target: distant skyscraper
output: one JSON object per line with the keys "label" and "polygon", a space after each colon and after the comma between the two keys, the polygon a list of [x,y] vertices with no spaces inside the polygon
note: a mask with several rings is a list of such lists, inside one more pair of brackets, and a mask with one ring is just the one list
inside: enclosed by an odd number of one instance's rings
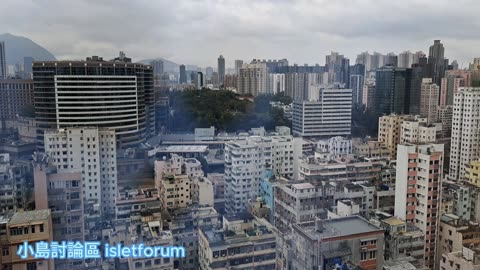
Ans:
{"label": "distant skyscraper", "polygon": [[434,43],[429,49],[428,63],[429,67],[429,76],[431,76],[433,82],[440,86],[441,83],[441,78],[443,78],[445,70],[445,66],[444,49],[443,44],[439,41],[441,40],[434,40]]}
{"label": "distant skyscraper", "polygon": [[346,84],[347,88],[349,81],[349,59],[341,55],[337,52],[331,52],[331,54],[326,56],[326,66],[328,69],[328,74],[329,78],[328,82],[331,83],[337,82]]}
{"label": "distant skyscraper", "polygon": [[32,67],[34,59],[31,57],[24,57],[23,74],[23,78],[26,79],[32,79]]}
{"label": "distant skyscraper", "polygon": [[350,80],[349,84],[351,89],[352,89],[352,102],[354,107],[362,104],[363,97],[363,94],[364,76],[360,75],[350,75]]}
{"label": "distant skyscraper", "polygon": [[212,67],[207,67],[206,70],[206,80],[211,80],[213,75],[213,71],[214,72]]}
{"label": "distant skyscraper", "polygon": [[201,72],[197,72],[196,76],[195,85],[196,83],[196,88],[200,90],[201,89],[205,86],[205,82],[203,73]]}
{"label": "distant skyscraper", "polygon": [[5,43],[2,41],[0,41],[0,79],[6,79],[7,77],[7,72],[5,48]]}
{"label": "distant skyscraper", "polygon": [[401,53],[400,53],[398,57],[398,62],[397,66],[400,68],[410,68],[414,62],[414,54],[409,51],[405,51]]}
{"label": "distant skyscraper", "polygon": [[180,77],[179,78],[179,83],[182,84],[187,83],[187,78],[185,65],[180,65],[179,68]]}
{"label": "distant skyscraper", "polygon": [[398,61],[398,56],[393,53],[388,53],[388,54],[384,56],[384,63],[385,67],[387,65],[397,67]]}
{"label": "distant skyscraper", "polygon": [[161,60],[154,60],[150,62],[153,69],[154,75],[162,75],[164,71],[164,62]]}
{"label": "distant skyscraper", "polygon": [[221,55],[220,55],[217,62],[218,62],[217,69],[219,77],[219,83],[221,87],[224,83],[225,69],[225,60],[223,56]]}
{"label": "distant skyscraper", "polygon": [[241,70],[243,64],[243,60],[235,60],[235,75],[239,75],[240,71],[240,68]]}
{"label": "distant skyscraper", "polygon": [[365,70],[366,72],[371,71],[371,56],[368,52],[364,52],[358,55],[355,63],[357,64],[361,64],[365,66]]}

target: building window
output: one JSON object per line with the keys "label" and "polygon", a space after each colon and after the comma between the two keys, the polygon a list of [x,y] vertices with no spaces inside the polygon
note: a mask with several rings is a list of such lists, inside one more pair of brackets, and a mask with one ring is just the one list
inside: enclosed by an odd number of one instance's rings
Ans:
{"label": "building window", "polygon": [[9,247],[3,247],[2,250],[2,256],[8,256],[9,254]]}
{"label": "building window", "polygon": [[32,262],[34,263],[27,263],[27,268],[25,269],[30,270],[37,270],[37,267],[36,262]]}
{"label": "building window", "polygon": [[361,261],[363,261],[367,260],[367,252],[361,252]]}
{"label": "building window", "polygon": [[369,254],[370,252],[369,256],[370,254],[370,259],[376,259],[376,251],[370,251]]}

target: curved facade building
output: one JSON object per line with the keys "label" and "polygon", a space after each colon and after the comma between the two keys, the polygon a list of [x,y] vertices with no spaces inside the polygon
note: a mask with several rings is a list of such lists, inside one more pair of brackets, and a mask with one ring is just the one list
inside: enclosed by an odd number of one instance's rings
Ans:
{"label": "curved facade building", "polygon": [[43,148],[44,129],[89,126],[107,128],[115,130],[119,147],[129,147],[143,142],[155,132],[153,81],[153,70],[149,65],[119,61],[103,61],[102,58],[93,57],[83,61],[68,61],[34,62],[33,67],[33,74],[36,118],[38,126],[37,137],[39,148]]}

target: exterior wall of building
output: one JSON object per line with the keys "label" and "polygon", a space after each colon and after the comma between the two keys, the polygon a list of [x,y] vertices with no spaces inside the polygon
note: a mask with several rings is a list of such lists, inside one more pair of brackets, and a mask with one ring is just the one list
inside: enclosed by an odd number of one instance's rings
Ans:
{"label": "exterior wall of building", "polygon": [[11,79],[0,81],[0,120],[15,119],[20,112],[28,106],[33,106],[34,102],[33,80],[26,80]]}
{"label": "exterior wall of building", "polygon": [[115,202],[118,193],[117,186],[116,143],[115,131],[107,129],[89,128],[76,128],[60,129],[57,131],[47,131],[45,134],[45,149],[53,165],[57,167],[58,172],[72,171],[82,171],[82,187],[84,184],[84,203],[86,207],[94,207],[89,213],[94,213],[111,215],[115,215]]}
{"label": "exterior wall of building", "polygon": [[[425,234],[425,265],[431,267],[434,265],[436,231],[438,220],[440,194],[443,175],[443,155],[444,153],[443,144],[426,144],[422,145],[398,145],[395,193],[395,216],[421,229]],[[432,215],[438,216],[435,219]]]}
{"label": "exterior wall of building", "polygon": [[119,142],[122,147],[132,146],[145,141],[147,137],[155,134],[155,118],[153,84],[153,69],[147,65],[122,62],[110,62],[104,61],[100,58],[93,58],[86,61],[68,61],[34,62],[33,67],[33,73],[36,119],[39,124],[39,129],[37,134],[39,147],[43,149],[44,129],[72,126],[93,126],[114,128],[117,133]]}
{"label": "exterior wall of building", "polygon": [[318,101],[294,101],[293,106],[293,113],[292,130],[293,134],[304,137],[341,136],[350,136],[351,132],[351,121],[352,99],[352,94],[351,89],[321,89]]}
{"label": "exterior wall of building", "polygon": [[427,122],[431,124],[437,122],[437,114],[439,95],[439,88],[436,84],[432,83],[432,79],[423,79],[421,87],[420,108],[420,115],[427,118]]}
{"label": "exterior wall of building", "polygon": [[456,181],[460,181],[465,179],[465,170],[471,161],[479,158],[479,139],[480,116],[478,116],[480,112],[480,88],[460,88],[458,93],[454,97],[454,101],[452,125],[452,131],[450,155],[449,179]]}

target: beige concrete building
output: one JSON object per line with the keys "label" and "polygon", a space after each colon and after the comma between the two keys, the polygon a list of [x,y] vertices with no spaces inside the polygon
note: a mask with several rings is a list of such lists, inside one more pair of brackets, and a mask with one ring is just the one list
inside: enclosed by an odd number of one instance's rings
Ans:
{"label": "beige concrete building", "polygon": [[389,115],[387,116],[383,116],[379,118],[378,141],[383,143],[389,150],[391,159],[396,159],[396,152],[397,154],[396,148],[400,141],[400,134],[401,124],[403,120],[412,116],[404,115]]}
{"label": "beige concrete building", "polygon": [[439,86],[432,82],[432,78],[424,78],[421,85],[420,104],[420,116],[427,118],[427,122],[431,124],[437,122],[437,112],[439,96]]}
{"label": "beige concrete building", "polygon": [[383,142],[377,141],[373,141],[369,140],[367,141],[360,139],[357,138],[352,140],[352,145],[353,153],[356,155],[372,159],[381,159],[390,158],[390,150],[385,146]]}
{"label": "beige concrete building", "polygon": [[195,177],[194,179],[193,177],[192,190],[192,202],[202,206],[214,206],[214,194],[213,185],[211,181],[206,177]]}
{"label": "beige concrete building", "polygon": [[185,208],[192,204],[192,199],[191,195],[192,181],[188,176],[184,175],[169,175],[162,177],[156,177],[156,183],[159,193],[161,203],[162,201],[162,206],[169,210],[181,208]]}
{"label": "beige concrete building", "polygon": [[48,208],[43,210],[39,210],[10,213],[0,215],[0,247],[2,251],[0,258],[0,263],[1,269],[8,270],[29,270],[33,269],[40,270],[55,270],[53,260],[36,259],[30,255],[26,260],[22,259],[17,255],[18,247],[27,241],[31,244],[40,241],[51,242],[53,238],[51,212]]}
{"label": "beige concrete building", "polygon": [[429,124],[426,122],[426,118],[418,118],[412,121],[408,120],[403,121],[401,125],[400,136],[400,144],[413,143],[411,144],[420,143],[429,143],[437,141],[437,134],[441,134],[442,131],[441,124]]}

